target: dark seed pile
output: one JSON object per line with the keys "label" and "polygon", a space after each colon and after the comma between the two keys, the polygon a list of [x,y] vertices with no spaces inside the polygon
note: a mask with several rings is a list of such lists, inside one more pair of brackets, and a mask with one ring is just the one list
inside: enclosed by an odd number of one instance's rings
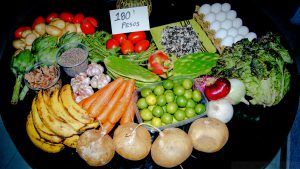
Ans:
{"label": "dark seed pile", "polygon": [[201,46],[201,45],[196,33],[191,25],[188,25],[180,27],[179,27],[175,25],[173,26],[167,26],[163,29],[162,34],[161,43],[165,48],[165,52],[168,53],[172,53],[179,57],[189,54],[198,52],[200,50]]}

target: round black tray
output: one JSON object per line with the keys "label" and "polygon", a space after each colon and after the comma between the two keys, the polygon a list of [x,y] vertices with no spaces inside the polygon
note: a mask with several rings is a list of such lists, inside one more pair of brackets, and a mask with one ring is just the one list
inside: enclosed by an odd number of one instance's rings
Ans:
{"label": "round black tray", "polygon": [[[11,105],[10,101],[15,78],[10,70],[10,61],[15,49],[13,49],[12,44],[14,30],[21,25],[30,25],[35,18],[40,15],[45,16],[52,12],[58,12],[68,11],[72,13],[80,12],[94,17],[98,20],[99,24],[98,30],[102,29],[110,32],[110,28],[109,9],[115,9],[116,1],[100,0],[66,0],[64,1],[52,0],[46,1],[19,1],[10,2],[15,8],[9,11],[9,17],[5,19],[7,24],[4,29],[5,37],[1,47],[3,52],[1,59],[0,72],[2,80],[0,101],[1,107],[1,114],[4,124],[17,148],[20,153],[32,168],[90,168],[78,155],[74,149],[67,148],[61,152],[56,154],[50,154],[42,151],[34,146],[28,137],[25,128],[26,118],[30,110],[30,106],[35,93],[31,91],[24,101],[18,103],[18,105]],[[277,105],[269,108],[265,108],[261,106],[247,106],[242,103],[234,107],[235,112],[246,114],[255,117],[260,117],[259,121],[252,120],[235,115],[233,119],[227,124],[230,134],[227,144],[218,152],[210,154],[193,151],[192,156],[182,164],[182,168],[263,168],[270,162],[286,139],[297,111],[299,95],[297,69],[296,62],[288,67],[292,75],[291,84],[291,88],[282,101]],[[217,1],[209,1],[152,0],[153,9],[150,18],[150,27],[158,26],[187,19],[191,19],[196,5],[200,5],[207,2],[211,4]],[[218,1],[220,3],[229,2],[232,7],[243,20],[243,24],[247,26],[259,36],[269,31],[280,33],[272,21],[259,10],[250,2],[245,3],[237,1]],[[128,161],[116,154],[111,162],[102,168],[161,168],[154,164],[150,155],[143,160],[139,161]],[[284,38],[282,41],[288,50],[289,48]],[[64,78],[65,83],[70,79]]]}

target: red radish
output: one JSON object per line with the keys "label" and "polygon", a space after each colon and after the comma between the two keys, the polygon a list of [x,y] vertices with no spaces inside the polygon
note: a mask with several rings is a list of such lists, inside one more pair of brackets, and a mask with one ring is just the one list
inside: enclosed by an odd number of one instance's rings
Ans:
{"label": "red radish", "polygon": [[148,69],[152,71],[154,73],[162,77],[166,77],[167,76],[166,73],[169,69],[171,65],[171,61],[169,57],[162,51],[158,50],[149,56],[148,63]]}
{"label": "red radish", "polygon": [[231,88],[230,81],[228,79],[219,77],[221,78],[212,78],[211,81],[213,82],[207,82],[206,86],[204,90],[205,96],[206,94],[207,99],[212,100],[217,100],[223,98],[229,94]]}

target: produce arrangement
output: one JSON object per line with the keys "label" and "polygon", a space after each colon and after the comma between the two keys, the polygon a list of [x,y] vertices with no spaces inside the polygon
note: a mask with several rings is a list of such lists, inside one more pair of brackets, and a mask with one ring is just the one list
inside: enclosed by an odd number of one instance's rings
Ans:
{"label": "produce arrangement", "polygon": [[[36,147],[48,153],[57,153],[69,148],[75,152],[90,166],[104,166],[110,163],[116,154],[129,161],[139,161],[151,155],[152,162],[161,167],[168,168],[180,166],[191,156],[194,150],[203,153],[215,153],[222,149],[230,138],[227,125],[234,117],[234,106],[241,104],[269,107],[277,105],[289,90],[291,76],[286,64],[294,63],[288,52],[281,43],[280,36],[269,31],[260,37],[249,30],[228,3],[198,4],[190,21],[200,27],[206,40],[205,46],[192,25],[183,26],[169,25],[159,28],[161,35],[159,41],[154,41],[147,31],[113,34],[99,28],[100,22],[94,18],[80,13],[72,14],[68,12],[52,13],[45,17],[39,15],[30,26],[22,26],[16,30],[13,46],[16,50],[12,57],[10,68],[16,79],[12,94],[11,105],[21,104],[28,92],[36,93],[27,116],[26,129],[28,137]],[[122,8],[122,1],[118,1],[118,8]],[[67,81],[62,83],[62,74]],[[165,49],[158,49],[162,44]],[[149,15],[153,7],[149,7]]]}

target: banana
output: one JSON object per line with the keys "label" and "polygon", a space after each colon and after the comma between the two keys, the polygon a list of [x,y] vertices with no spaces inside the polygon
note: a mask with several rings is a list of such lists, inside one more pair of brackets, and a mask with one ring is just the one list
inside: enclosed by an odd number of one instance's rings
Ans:
{"label": "banana", "polygon": [[94,129],[98,127],[100,123],[98,121],[94,121],[96,122],[90,123],[85,125],[84,127],[80,128],[80,130],[79,130],[81,133],[89,129],[93,129],[94,127]]}
{"label": "banana", "polygon": [[47,127],[53,131],[53,132],[59,136],[64,137],[69,137],[73,135],[77,134],[77,131],[72,128],[68,123],[65,123],[59,120],[52,114],[48,110],[43,98],[43,90],[40,90],[38,93],[36,102],[39,115],[42,121],[45,125]]}
{"label": "banana", "polygon": [[56,114],[56,115],[65,121],[69,124],[77,131],[81,128],[85,126],[86,125],[82,123],[73,118],[65,108],[59,100],[59,89],[55,89],[51,95],[50,98],[50,104],[53,110]]}
{"label": "banana", "polygon": [[30,139],[35,146],[44,151],[50,153],[57,153],[64,149],[64,144],[60,143],[54,143],[48,142],[39,136],[39,135],[34,126],[32,116],[30,113],[27,117],[26,128],[27,133]]}
{"label": "banana", "polygon": [[71,148],[76,148],[77,146],[77,142],[79,138],[79,135],[73,135],[73,136],[66,138],[63,142],[63,144]]}
{"label": "banana", "polygon": [[73,98],[73,93],[70,84],[66,84],[60,89],[60,93],[59,96],[63,104],[68,111],[71,115],[73,117],[77,120],[81,122],[82,123],[86,124],[91,123],[93,122],[93,118],[89,117],[88,113],[77,104]]}

